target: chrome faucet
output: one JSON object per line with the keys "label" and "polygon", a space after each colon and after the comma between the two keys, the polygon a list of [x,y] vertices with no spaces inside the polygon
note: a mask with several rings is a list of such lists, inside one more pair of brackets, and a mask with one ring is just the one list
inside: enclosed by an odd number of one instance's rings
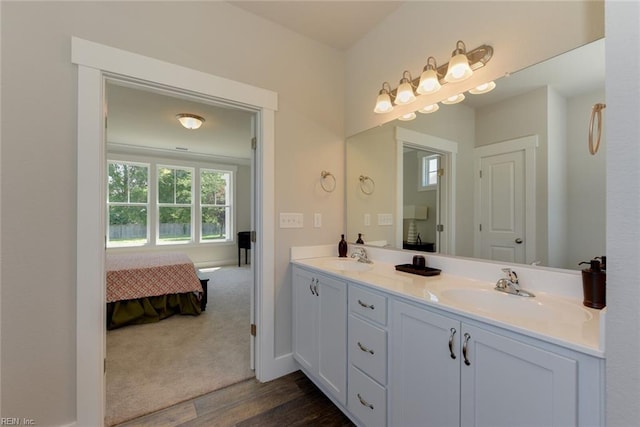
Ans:
{"label": "chrome faucet", "polygon": [[351,258],[356,258],[358,262],[367,263],[371,265],[372,261],[368,259],[367,254],[365,249],[361,247],[356,247],[353,251],[351,255]]}
{"label": "chrome faucet", "polygon": [[517,274],[509,268],[503,268],[502,270],[507,276],[507,277],[499,279],[495,286],[495,290],[506,293],[526,297],[535,297],[534,294],[521,288],[519,282]]}

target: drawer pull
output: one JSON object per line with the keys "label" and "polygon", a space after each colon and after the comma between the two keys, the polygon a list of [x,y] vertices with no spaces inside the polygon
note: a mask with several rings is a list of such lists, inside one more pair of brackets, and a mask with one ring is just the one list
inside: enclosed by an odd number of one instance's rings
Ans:
{"label": "drawer pull", "polygon": [[370,349],[365,346],[364,346],[359,342],[357,342],[358,347],[364,352],[367,352],[371,354],[372,355],[374,355],[374,350]]}
{"label": "drawer pull", "polygon": [[367,407],[371,409],[372,411],[374,408],[374,406],[363,399],[359,393],[358,392],[357,396],[359,400],[362,405]]}
{"label": "drawer pull", "polygon": [[450,331],[451,333],[449,341],[449,346],[450,356],[452,359],[456,359],[456,356],[453,349],[454,339],[454,337],[456,333],[456,329],[455,328],[451,328]]}
{"label": "drawer pull", "polygon": [[318,290],[319,279],[316,278],[315,281],[314,289],[315,291],[315,295],[318,296],[319,296],[319,288]]}
{"label": "drawer pull", "polygon": [[316,295],[314,289],[313,290],[314,280],[316,280],[312,278],[311,280],[310,287],[309,285],[310,290],[313,295]]}
{"label": "drawer pull", "polygon": [[470,334],[466,333],[464,334],[465,340],[463,346],[463,353],[464,361],[465,365],[469,366],[471,364],[468,358],[467,347],[468,347],[468,343],[471,337]]}
{"label": "drawer pull", "polygon": [[360,305],[365,308],[370,308],[368,309],[374,310],[375,308],[373,304],[370,305],[363,302],[359,299],[358,300],[359,305]]}

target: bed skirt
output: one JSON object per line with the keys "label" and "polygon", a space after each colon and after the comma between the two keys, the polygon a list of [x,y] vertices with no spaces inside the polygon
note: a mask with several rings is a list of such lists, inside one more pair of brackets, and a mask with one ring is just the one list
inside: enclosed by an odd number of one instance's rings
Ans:
{"label": "bed skirt", "polygon": [[173,294],[118,301],[107,303],[107,329],[110,330],[129,325],[149,323],[154,323],[171,316],[175,314],[192,315],[196,316],[201,314],[201,302],[196,294],[191,292],[187,293]]}

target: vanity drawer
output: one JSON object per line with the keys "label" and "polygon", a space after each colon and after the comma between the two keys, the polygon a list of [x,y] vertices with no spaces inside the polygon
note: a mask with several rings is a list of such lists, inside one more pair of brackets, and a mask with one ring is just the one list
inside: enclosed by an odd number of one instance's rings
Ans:
{"label": "vanity drawer", "polygon": [[378,384],[351,364],[349,370],[349,384],[348,407],[349,411],[357,417],[366,427],[377,427],[386,425],[386,389]]}
{"label": "vanity drawer", "polygon": [[349,359],[351,363],[363,371],[381,384],[386,385],[387,369],[387,346],[386,331],[353,315],[350,315],[348,324],[349,348]]}
{"label": "vanity drawer", "polygon": [[372,320],[382,325],[386,325],[387,321],[387,299],[383,296],[366,290],[356,286],[349,286],[349,308],[351,313],[355,313]]}

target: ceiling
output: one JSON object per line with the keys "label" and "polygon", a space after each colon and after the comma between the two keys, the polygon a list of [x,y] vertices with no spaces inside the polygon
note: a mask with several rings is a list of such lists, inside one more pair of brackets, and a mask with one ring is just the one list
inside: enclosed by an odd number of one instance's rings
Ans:
{"label": "ceiling", "polygon": [[401,1],[321,1],[298,0],[296,1],[229,1],[231,4],[319,42],[340,50],[345,50],[351,47],[367,33],[405,2]]}

